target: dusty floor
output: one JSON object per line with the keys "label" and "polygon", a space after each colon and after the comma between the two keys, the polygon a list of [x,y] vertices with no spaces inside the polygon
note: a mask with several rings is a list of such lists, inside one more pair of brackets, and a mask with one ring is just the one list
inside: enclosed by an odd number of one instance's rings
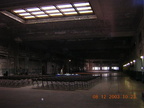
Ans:
{"label": "dusty floor", "polygon": [[144,84],[140,82],[130,79],[129,77],[116,75],[118,74],[116,73],[110,75],[109,77],[109,73],[103,73],[102,75],[103,77],[97,79],[95,86],[88,90],[65,91],[57,90],[48,90],[32,89],[32,87],[31,86],[27,87],[17,88],[8,88],[0,87],[0,107],[3,108],[144,108],[144,102],[141,95],[144,90]]}

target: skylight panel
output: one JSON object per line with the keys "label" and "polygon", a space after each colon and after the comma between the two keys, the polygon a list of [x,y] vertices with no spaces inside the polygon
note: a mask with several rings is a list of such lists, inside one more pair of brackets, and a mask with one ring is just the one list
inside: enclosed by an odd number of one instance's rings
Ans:
{"label": "skylight panel", "polygon": [[56,7],[54,6],[44,6],[40,8],[43,10],[47,10],[56,9]]}
{"label": "skylight panel", "polygon": [[70,4],[64,4],[60,5],[57,5],[58,8],[71,8],[73,6]]}
{"label": "skylight panel", "polygon": [[91,7],[78,7],[80,8],[75,8],[78,10],[91,10]]}
{"label": "skylight panel", "polygon": [[18,10],[13,10],[14,13],[20,13],[27,12],[23,9],[16,9]]}
{"label": "skylight panel", "polygon": [[46,13],[58,13],[60,11],[58,10],[50,10],[46,11]]}
{"label": "skylight panel", "polygon": [[79,14],[77,12],[65,12],[64,15],[72,15]]}
{"label": "skylight panel", "polygon": [[75,11],[75,9],[73,8],[69,8],[67,9],[61,9],[60,11],[64,12]]}
{"label": "skylight panel", "polygon": [[60,13],[52,13],[48,15],[52,16],[62,16],[64,14]]}
{"label": "skylight panel", "polygon": [[47,14],[44,14],[40,15],[36,15],[36,17],[40,18],[44,17],[48,17],[48,15]]}
{"label": "skylight panel", "polygon": [[44,14],[44,12],[43,11],[40,11],[36,12],[32,12],[33,15]]}
{"label": "skylight panel", "polygon": [[24,16],[25,19],[31,19],[35,18],[35,16]]}
{"label": "skylight panel", "polygon": [[5,15],[9,17],[22,23],[28,24],[39,23],[61,21],[81,20],[88,19],[94,19],[98,18],[94,15],[94,11],[93,11],[91,6],[89,2],[80,2],[68,3],[69,2],[62,4],[44,4],[46,5],[37,4],[37,6],[29,7],[22,7],[18,9],[14,8],[16,9],[9,10],[9,9],[1,11],[0,12]]}
{"label": "skylight panel", "polygon": [[26,10],[30,12],[37,11],[41,10],[40,9],[36,7],[32,8],[27,8]]}
{"label": "skylight panel", "polygon": [[86,14],[93,13],[93,11],[91,10],[87,11],[79,11],[80,14]]}
{"label": "skylight panel", "polygon": [[85,2],[83,3],[74,3],[75,8],[76,7],[89,6],[90,6],[89,2]]}
{"label": "skylight panel", "polygon": [[29,13],[21,13],[18,15],[23,16],[27,16],[32,14]]}

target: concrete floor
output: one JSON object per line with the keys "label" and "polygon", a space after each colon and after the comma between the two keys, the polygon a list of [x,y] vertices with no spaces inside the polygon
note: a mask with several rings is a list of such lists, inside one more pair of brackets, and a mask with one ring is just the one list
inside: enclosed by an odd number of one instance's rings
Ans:
{"label": "concrete floor", "polygon": [[[144,103],[141,96],[142,91],[144,91],[144,84],[140,82],[132,80],[129,77],[117,75],[117,73],[112,74],[109,77],[109,73],[104,73],[102,78],[97,79],[96,85],[92,88],[89,90],[84,90],[68,91],[52,90],[48,90],[32,89],[31,86],[27,87],[17,88],[8,88],[0,87],[0,107],[3,108],[144,108]],[[120,96],[118,100],[118,97],[112,97],[114,96]],[[137,97],[132,97],[135,96]]]}

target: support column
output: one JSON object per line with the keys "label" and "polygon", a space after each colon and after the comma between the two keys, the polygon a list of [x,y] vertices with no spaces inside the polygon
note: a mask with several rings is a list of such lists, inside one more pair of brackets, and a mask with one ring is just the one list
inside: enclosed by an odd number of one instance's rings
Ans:
{"label": "support column", "polygon": [[13,74],[19,74],[19,44],[17,44],[15,45],[14,58],[14,65],[15,73]]}
{"label": "support column", "polygon": [[29,66],[29,57],[26,56],[25,59],[25,74],[27,75],[28,74]]}

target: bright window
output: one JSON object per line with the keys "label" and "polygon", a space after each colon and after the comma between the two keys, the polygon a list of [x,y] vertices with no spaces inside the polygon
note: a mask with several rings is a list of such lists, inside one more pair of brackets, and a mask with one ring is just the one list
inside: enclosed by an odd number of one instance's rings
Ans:
{"label": "bright window", "polygon": [[[16,16],[16,17],[20,18],[25,21],[28,20],[37,20],[46,18],[49,19],[57,17],[62,17],[73,16],[77,16],[82,17],[84,15],[94,15],[94,13],[91,6],[89,2],[77,2],[72,3],[58,4],[50,5],[46,5],[42,6],[40,5],[32,7],[22,7],[17,9],[11,10],[2,11],[0,12],[16,20],[17,19],[13,17]],[[90,19],[90,17],[87,17],[87,19]],[[77,19],[81,19],[83,18],[79,18]],[[92,17],[95,18],[97,17]],[[76,19],[75,17],[74,20]]]}
{"label": "bright window", "polygon": [[100,70],[100,67],[93,67],[92,70]]}
{"label": "bright window", "polygon": [[115,66],[111,67],[113,70],[119,70],[119,67]]}
{"label": "bright window", "polygon": [[109,67],[106,66],[102,67],[102,70],[109,70],[111,68]]}
{"label": "bright window", "polygon": [[88,14],[93,14],[93,11],[91,7],[89,2],[79,2],[81,3],[76,3],[60,4],[56,5],[44,6],[31,7],[20,9],[18,9],[12,10],[12,13],[17,14],[15,15],[19,16],[24,19],[36,19],[38,14],[39,16],[40,14],[40,18],[43,17],[47,17],[51,16],[52,17],[62,15],[62,16],[69,15],[73,15]]}

